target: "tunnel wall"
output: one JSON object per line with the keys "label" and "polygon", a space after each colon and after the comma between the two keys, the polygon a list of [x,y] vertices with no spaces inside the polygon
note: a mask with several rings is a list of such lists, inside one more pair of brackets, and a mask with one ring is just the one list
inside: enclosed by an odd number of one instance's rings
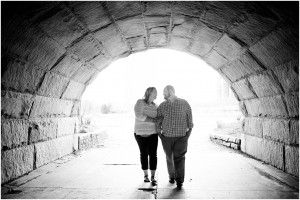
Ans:
{"label": "tunnel wall", "polygon": [[6,2],[2,4],[1,87],[1,184],[14,179],[56,159],[72,152],[77,148],[73,140],[79,124],[80,99],[86,88],[104,68],[114,61],[138,52],[156,48],[169,48],[185,52],[205,61],[219,73],[230,85],[232,90],[239,102],[240,108],[245,117],[242,138],[242,151],[295,176],[299,176],[298,164],[299,156],[299,79],[299,38],[298,28],[299,2],[123,2]]}

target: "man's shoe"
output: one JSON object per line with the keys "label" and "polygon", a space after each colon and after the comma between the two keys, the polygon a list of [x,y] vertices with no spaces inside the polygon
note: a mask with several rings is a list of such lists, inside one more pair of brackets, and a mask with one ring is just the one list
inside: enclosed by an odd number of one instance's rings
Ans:
{"label": "man's shoe", "polygon": [[169,179],[169,183],[170,183],[174,184],[175,182],[175,178],[171,178]]}
{"label": "man's shoe", "polygon": [[177,182],[177,188],[180,189],[182,188],[183,183],[179,182]]}

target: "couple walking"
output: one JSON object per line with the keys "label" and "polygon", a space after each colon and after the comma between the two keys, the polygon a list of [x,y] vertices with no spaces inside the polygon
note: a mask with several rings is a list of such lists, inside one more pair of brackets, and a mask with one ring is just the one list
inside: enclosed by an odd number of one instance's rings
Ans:
{"label": "couple walking", "polygon": [[[149,182],[151,181],[153,185],[156,185],[155,173],[157,166],[157,156],[158,136],[160,137],[164,151],[166,155],[167,166],[169,175],[169,182],[174,184],[176,180],[177,188],[181,188],[184,181],[185,169],[185,155],[187,151],[188,139],[191,133],[193,127],[192,114],[191,108],[189,104],[186,100],[179,98],[175,95],[175,90],[173,86],[169,85],[164,88],[163,93],[165,101],[158,106],[154,102],[157,95],[157,91],[155,87],[151,87],[147,88],[143,99],[139,99],[134,107],[135,113],[135,132],[134,134],[140,150],[140,158],[142,169],[144,172],[144,181]],[[149,164],[152,178],[149,181],[148,174]],[[148,155],[149,157],[149,163],[148,160]]]}

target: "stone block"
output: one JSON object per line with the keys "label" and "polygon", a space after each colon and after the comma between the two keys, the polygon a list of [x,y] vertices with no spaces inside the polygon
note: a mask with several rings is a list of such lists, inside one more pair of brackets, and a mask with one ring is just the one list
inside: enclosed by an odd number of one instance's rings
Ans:
{"label": "stone block", "polygon": [[1,154],[1,184],[5,183],[9,181],[27,173],[33,170],[34,164],[34,147],[30,145],[31,146],[26,146],[6,151],[2,151]]}
{"label": "stone block", "polygon": [[270,71],[268,71],[258,75],[250,76],[248,79],[252,86],[254,90],[258,97],[271,96],[272,96],[284,93],[280,86],[280,83],[277,81],[276,80],[272,72]]}
{"label": "stone block", "polygon": [[41,96],[36,96],[34,100],[33,107],[32,105],[30,116],[31,118],[48,117],[59,117],[70,116],[73,105],[73,101],[59,99],[43,97]]}
{"label": "stone block", "polygon": [[65,90],[69,82],[69,78],[67,78],[57,74],[49,72],[47,72],[43,81],[38,91],[37,92],[38,95],[43,96],[58,98],[60,98]]}
{"label": "stone block", "polygon": [[177,14],[173,14],[175,15],[172,15],[173,20],[172,23],[172,29],[171,33],[176,36],[181,37],[185,37],[190,38],[193,36],[193,32],[196,27],[196,25],[198,20],[199,19]]}
{"label": "stone block", "polygon": [[142,15],[142,6],[141,2],[135,1],[137,2],[132,1],[134,2],[128,1],[129,2],[123,1],[108,1],[107,4],[108,9],[110,14],[112,15],[115,20],[127,18],[131,16]]}
{"label": "stone block", "polygon": [[69,48],[71,52],[78,56],[81,60],[88,61],[92,60],[95,57],[100,54],[103,50],[103,46],[90,34],[88,35],[87,35],[75,43],[72,44]]}
{"label": "stone block", "polygon": [[170,15],[165,15],[167,16],[144,16],[144,18],[143,18],[145,26],[149,33],[149,34],[154,33],[167,33],[170,23]]}
{"label": "stone block", "polygon": [[262,152],[262,160],[282,170],[284,169],[284,149],[284,145],[281,143],[276,142],[272,141],[265,140],[263,141]]}
{"label": "stone block", "polygon": [[42,166],[48,163],[64,156],[73,152],[73,147],[74,143],[73,139],[73,135],[69,136],[63,137],[60,138],[44,142],[37,143],[35,144],[36,152],[36,166],[37,168]]}
{"label": "stone block", "polygon": [[105,49],[109,52],[112,57],[116,57],[123,54],[128,51],[130,51],[130,49],[127,45],[123,40],[115,24],[112,24],[94,33],[95,38],[102,42],[102,45],[103,43]]}
{"label": "stone block", "polygon": [[299,90],[299,62],[298,60],[294,60],[279,66],[274,69],[273,70],[282,86],[286,94],[287,93],[294,92],[298,92]]}
{"label": "stone block", "polygon": [[58,138],[64,136],[69,135],[73,135],[75,133],[76,127],[76,118],[61,118],[57,119],[58,128],[57,131],[57,136]]}
{"label": "stone block", "polygon": [[294,59],[298,58],[299,50],[298,44],[299,38],[297,33],[293,30],[286,27],[282,27],[272,32],[254,45],[250,47],[250,51],[267,67],[271,69],[277,66],[287,62]]}
{"label": "stone block", "polygon": [[8,47],[10,52],[15,54],[28,61],[38,66],[42,69],[49,70],[65,52],[66,50],[62,48],[57,42],[47,36],[40,28],[24,28],[24,30],[20,31],[20,35],[19,35],[18,39],[14,39],[13,43]]}
{"label": "stone block", "polygon": [[1,102],[1,117],[18,118],[28,118],[33,101],[33,96],[29,94],[25,94],[14,92],[2,92],[1,97],[2,95]]}
{"label": "stone block", "polygon": [[249,53],[246,53],[243,55],[238,59],[234,61],[230,62],[223,67],[222,68],[223,73],[233,82],[234,82],[237,80],[250,74],[258,72],[263,70],[263,69],[255,60]]}
{"label": "stone block", "polygon": [[146,31],[142,16],[140,15],[138,16],[132,17],[116,21],[121,31],[125,38],[130,38],[138,36],[144,36],[146,35]]}
{"label": "stone block", "polygon": [[169,46],[169,47],[176,50],[184,51],[187,51],[187,49],[190,43],[190,39],[185,38],[181,37],[174,36],[170,37]]}
{"label": "stone block", "polygon": [[2,78],[1,82],[2,90],[11,90],[21,92],[25,92],[29,93],[34,94],[38,88],[40,82],[42,78],[45,73],[44,70],[41,70],[31,63],[25,62],[18,59],[7,57],[6,58],[2,58],[2,65],[1,67],[3,71],[2,74]]}
{"label": "stone block", "polygon": [[249,86],[249,81],[248,83],[247,79],[243,79],[241,80],[236,82],[232,84],[232,87],[234,91],[235,91],[239,98],[240,99],[244,100],[247,99],[256,98],[256,94],[251,90]]}
{"label": "stone block", "polygon": [[143,5],[143,13],[145,16],[150,15],[158,16],[167,15],[171,15],[172,5],[172,3],[171,2],[157,1],[154,2],[150,1],[145,1]]}
{"label": "stone block", "polygon": [[246,117],[245,120],[244,130],[243,131],[248,135],[249,135],[262,138],[263,136],[263,125],[262,127],[263,120],[261,118],[251,117]]}
{"label": "stone block", "polygon": [[72,117],[77,116],[79,116],[80,113],[81,103],[80,101],[74,101],[74,104],[72,108],[71,115]]}
{"label": "stone block", "polygon": [[153,47],[160,46],[165,46],[167,43],[167,37],[165,33],[161,33],[157,34],[150,34],[149,37],[149,46]]}
{"label": "stone block", "polygon": [[290,139],[289,135],[290,135],[289,125],[289,121],[288,120],[280,119],[265,119],[263,122],[263,134],[264,138],[271,140],[274,140],[278,142],[282,142],[289,143]]}
{"label": "stone block", "polygon": [[29,121],[28,140],[29,144],[55,139],[57,136],[58,125],[56,120],[54,119],[49,118],[46,118],[42,119],[37,119],[31,120]]}
{"label": "stone block", "polygon": [[286,102],[288,111],[290,117],[298,117],[299,115],[299,94],[298,92],[296,93],[285,94],[284,98]]}
{"label": "stone block", "polygon": [[[266,11],[263,7],[259,6],[256,5],[258,4],[248,4],[247,6],[248,8],[246,12],[243,13],[244,20],[238,21],[237,21],[229,28],[229,32],[245,43],[250,46],[255,43],[260,39],[264,37],[267,33],[271,32],[277,23],[277,17],[272,14],[270,13],[272,12],[266,12]],[[256,11],[251,13],[251,9]]]}
{"label": "stone block", "polygon": [[84,63],[76,55],[72,54],[67,54],[63,56],[62,56],[58,63],[51,69],[51,71],[59,73],[67,77],[71,77]]}
{"label": "stone block", "polygon": [[105,26],[111,23],[111,21],[107,15],[103,7],[99,2],[80,2],[78,1],[74,2],[68,1],[69,5],[77,18],[79,19],[82,24],[90,30],[93,31],[100,28]]}
{"label": "stone block", "polygon": [[228,60],[224,57],[214,50],[213,49],[210,53],[205,56],[204,60],[211,66],[215,69],[217,70],[218,69],[222,67],[222,66],[228,62]]}
{"label": "stone block", "polygon": [[88,62],[94,65],[97,69],[101,71],[102,70],[107,67],[107,66],[111,64],[112,61],[109,55],[107,55],[107,53],[102,52],[96,56],[91,60]]}
{"label": "stone block", "polygon": [[248,116],[248,112],[244,101],[239,101],[239,106],[240,110],[244,116]]}
{"label": "stone block", "polygon": [[241,145],[240,143],[241,147],[241,151],[245,153],[246,153],[246,137],[247,135],[243,133],[241,133]]}
{"label": "stone block", "polygon": [[286,172],[295,176],[299,177],[299,147],[291,146],[285,146],[285,170]]}
{"label": "stone block", "polygon": [[86,83],[93,75],[97,71],[93,66],[86,64],[82,65],[79,69],[79,70],[76,71],[71,78],[72,79],[82,83]]}
{"label": "stone block", "polygon": [[246,153],[258,159],[262,159],[263,157],[263,139],[261,138],[256,137],[247,135],[245,135],[245,153]]}
{"label": "stone block", "polygon": [[198,22],[198,26],[196,28],[195,33],[193,37],[193,41],[191,45],[191,50],[190,48],[191,53],[198,55],[203,56],[208,53],[216,42],[222,35],[221,33],[210,28],[203,23],[202,22]]}
{"label": "stone block", "polygon": [[62,46],[66,47],[68,46],[74,41],[78,38],[85,34],[87,31],[84,27],[68,9],[61,6],[57,12],[53,15],[52,16],[45,19],[39,23],[39,27],[48,34],[61,44]]}
{"label": "stone block", "polygon": [[70,80],[69,84],[68,85],[61,98],[63,99],[76,100],[80,100],[81,97],[86,88],[85,84],[80,83],[76,81]]}
{"label": "stone block", "polygon": [[19,120],[9,119],[11,120],[6,119],[2,119],[1,122],[1,150],[8,149],[16,148],[22,146],[27,145],[28,141],[28,126],[29,128],[27,121],[23,120]]}
{"label": "stone block", "polygon": [[203,18],[206,22],[217,27],[221,29],[225,29],[228,25],[232,24],[232,21],[237,20],[243,7],[243,2],[225,2],[211,1],[206,3],[205,10],[206,10],[205,15]]}
{"label": "stone block", "polygon": [[299,145],[299,120],[291,120],[290,122],[290,126],[289,141],[288,139],[289,143],[290,144],[294,144]]}
{"label": "stone block", "polygon": [[136,36],[138,37],[134,37],[127,39],[127,40],[129,44],[132,48],[133,51],[137,51],[144,50],[146,49],[148,44],[147,43],[145,36]]}
{"label": "stone block", "polygon": [[234,60],[239,57],[239,56],[245,52],[246,48],[239,44],[238,42],[231,38],[226,34],[224,34],[221,38],[216,44],[214,48],[219,54],[223,56],[229,60]]}
{"label": "stone block", "polygon": [[194,1],[183,1],[185,2],[178,1],[174,1],[174,4],[172,8],[172,12],[175,13],[183,14],[188,16],[192,16],[199,17],[203,14],[206,2]]}

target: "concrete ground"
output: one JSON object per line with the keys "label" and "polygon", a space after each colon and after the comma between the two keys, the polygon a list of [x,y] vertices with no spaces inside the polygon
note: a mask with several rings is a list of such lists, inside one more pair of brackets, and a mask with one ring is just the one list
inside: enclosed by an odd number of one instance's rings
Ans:
{"label": "concrete ground", "polygon": [[186,176],[184,184],[181,190],[176,189],[176,184],[169,184],[164,153],[160,141],[158,148],[158,167],[157,174],[158,186],[152,187],[150,183],[143,183],[143,173],[140,167],[138,147],[132,132],[132,119],[123,120],[116,126],[108,127],[108,137],[98,148],[85,151],[59,159],[32,172],[2,187],[1,198],[36,199],[79,199],[150,199],[154,198],[163,199],[167,198],[184,199],[210,199],[214,198],[223,199],[258,199],[299,198],[298,179],[283,172],[234,150],[212,143],[208,136],[211,131],[209,123],[195,117],[198,122],[193,131],[189,141],[188,152],[186,156]]}

